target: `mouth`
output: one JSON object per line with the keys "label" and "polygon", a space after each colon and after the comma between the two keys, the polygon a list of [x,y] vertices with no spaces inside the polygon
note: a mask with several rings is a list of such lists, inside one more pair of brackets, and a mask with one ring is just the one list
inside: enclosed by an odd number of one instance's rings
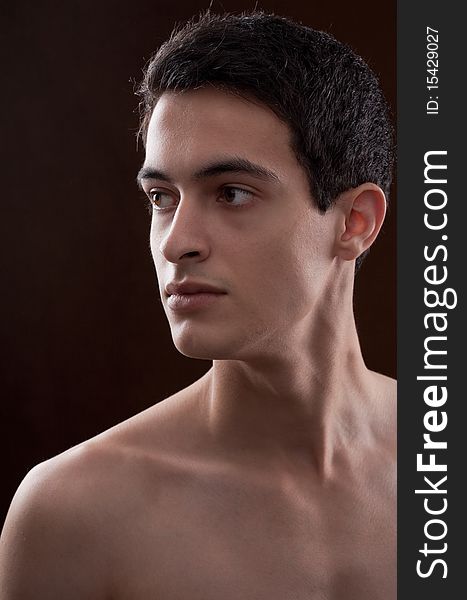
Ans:
{"label": "mouth", "polygon": [[168,308],[175,312],[187,312],[208,307],[217,302],[219,302],[222,297],[227,295],[227,292],[210,284],[187,280],[183,282],[171,282],[164,288],[167,296],[167,304]]}
{"label": "mouth", "polygon": [[175,312],[184,312],[207,307],[219,301],[226,293],[200,292],[197,293],[185,294],[173,294],[168,297],[167,304],[170,309]]}

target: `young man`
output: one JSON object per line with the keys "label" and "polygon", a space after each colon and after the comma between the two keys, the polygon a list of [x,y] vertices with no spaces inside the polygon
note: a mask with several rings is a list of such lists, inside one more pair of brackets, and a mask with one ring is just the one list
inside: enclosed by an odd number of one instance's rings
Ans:
{"label": "young man", "polygon": [[378,81],[361,59],[333,38],[278,17],[255,13],[238,17],[207,15],[186,25],[165,44],[150,63],[142,87],[142,130],[147,155],[137,179],[152,205],[151,247],[163,304],[177,349],[185,355],[214,361],[211,370],[191,386],[116,427],[36,467],[22,483],[13,502],[2,536],[0,560],[0,599],[227,600],[254,598],[260,600],[387,600],[395,597],[395,381],[365,368],[353,318],[352,299],[355,267],[375,239],[384,220],[392,163],[391,131]]}

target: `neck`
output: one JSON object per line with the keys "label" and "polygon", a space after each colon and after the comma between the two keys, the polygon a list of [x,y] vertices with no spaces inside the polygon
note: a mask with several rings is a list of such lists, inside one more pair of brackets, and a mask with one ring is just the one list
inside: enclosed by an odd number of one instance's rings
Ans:
{"label": "neck", "polygon": [[316,470],[322,476],[328,476],[332,471],[336,456],[351,452],[357,442],[361,443],[371,436],[368,424],[369,404],[374,388],[374,374],[365,367],[361,352],[352,311],[352,288],[345,295],[335,289],[323,294],[323,298],[303,320],[287,331],[276,348],[270,346],[261,355],[248,360],[214,360],[212,368],[203,379],[204,393],[212,438],[225,453],[239,455],[264,467],[281,469],[285,466],[299,465]]}

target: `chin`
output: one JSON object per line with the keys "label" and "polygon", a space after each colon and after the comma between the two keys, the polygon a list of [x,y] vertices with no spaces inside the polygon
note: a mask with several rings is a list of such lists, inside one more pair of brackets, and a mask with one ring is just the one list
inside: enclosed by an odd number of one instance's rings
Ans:
{"label": "chin", "polygon": [[176,349],[182,354],[187,357],[205,360],[225,360],[239,358],[239,350],[243,345],[236,335],[232,335],[233,332],[224,327],[215,328],[217,331],[207,325],[199,327],[185,322],[183,325],[179,325],[171,328],[172,338]]}
{"label": "chin", "polygon": [[223,347],[226,344],[210,344],[206,340],[179,338],[173,338],[176,349],[182,354],[190,358],[205,360],[216,360],[229,359],[233,358],[232,353],[227,351],[227,348]]}
{"label": "chin", "polygon": [[190,358],[206,360],[240,360],[247,361],[268,355],[273,347],[255,330],[243,331],[239,328],[231,329],[223,328],[222,332],[209,331],[209,327],[203,327],[201,331],[197,328],[187,326],[172,329],[172,339],[177,350],[182,354]]}

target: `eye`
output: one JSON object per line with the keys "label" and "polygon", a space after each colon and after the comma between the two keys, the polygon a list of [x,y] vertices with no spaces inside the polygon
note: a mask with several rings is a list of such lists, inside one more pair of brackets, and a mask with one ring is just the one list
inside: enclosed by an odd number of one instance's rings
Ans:
{"label": "eye", "polygon": [[220,198],[222,202],[232,206],[238,207],[250,204],[253,198],[253,193],[245,189],[231,186],[223,187]]}
{"label": "eye", "polygon": [[147,194],[152,205],[156,210],[160,210],[174,206],[176,202],[171,194],[157,189],[151,189]]}

